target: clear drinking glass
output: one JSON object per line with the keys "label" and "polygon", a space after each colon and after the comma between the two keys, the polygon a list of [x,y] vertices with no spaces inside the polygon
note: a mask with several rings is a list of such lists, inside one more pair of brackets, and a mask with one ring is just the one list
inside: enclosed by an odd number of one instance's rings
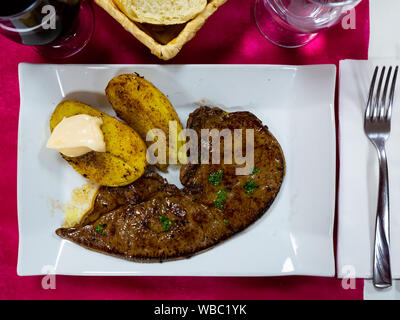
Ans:
{"label": "clear drinking glass", "polygon": [[14,41],[26,45],[33,46],[44,56],[57,59],[66,58],[75,54],[82,50],[88,43],[92,35],[94,27],[94,13],[90,0],[13,0],[9,1],[1,0],[0,5],[0,33]]}
{"label": "clear drinking glass", "polygon": [[257,25],[262,34],[270,41],[277,45],[288,48],[294,48],[302,46],[310,42],[322,31],[338,23],[348,11],[356,6],[362,0],[256,0],[254,12]]}

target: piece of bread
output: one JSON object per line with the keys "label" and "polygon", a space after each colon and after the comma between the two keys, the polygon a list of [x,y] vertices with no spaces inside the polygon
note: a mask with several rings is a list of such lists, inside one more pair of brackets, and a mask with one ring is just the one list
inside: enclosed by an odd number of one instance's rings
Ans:
{"label": "piece of bread", "polygon": [[207,0],[114,0],[119,9],[125,13],[131,20],[141,23],[147,23],[161,25],[171,25],[184,23],[192,19],[204,9],[207,3]]}
{"label": "piece of bread", "polygon": [[163,25],[165,26],[138,23],[128,18],[126,14],[119,9],[113,0],[93,0],[115,19],[115,20],[119,22],[124,29],[130,33],[143,44],[150,49],[152,54],[163,60],[169,60],[176,56],[184,45],[194,37],[196,33],[203,25],[206,21],[218,8],[224,4],[227,0],[208,0],[206,8],[193,19],[184,24],[176,25]]}

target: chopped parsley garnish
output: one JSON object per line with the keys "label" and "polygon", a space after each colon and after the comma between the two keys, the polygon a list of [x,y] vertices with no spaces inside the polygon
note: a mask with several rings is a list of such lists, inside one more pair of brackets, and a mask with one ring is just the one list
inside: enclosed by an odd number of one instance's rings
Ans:
{"label": "chopped parsley garnish", "polygon": [[106,226],[105,224],[99,224],[96,228],[96,230],[95,228],[96,233],[103,235],[104,235],[103,231]]}
{"label": "chopped parsley garnish", "polygon": [[223,170],[219,170],[218,172],[210,174],[208,180],[208,182],[214,186],[217,186],[221,184],[223,172],[224,172]]}
{"label": "chopped parsley garnish", "polygon": [[214,202],[214,206],[218,209],[222,209],[221,210],[224,208],[226,199],[227,199],[227,194],[225,190],[219,190],[217,194],[217,198]]}
{"label": "chopped parsley garnish", "polygon": [[256,167],[254,167],[252,173],[253,174],[258,174],[260,172],[260,168]]}
{"label": "chopped parsley garnish", "polygon": [[255,190],[259,187],[254,181],[255,180],[250,180],[246,182],[243,186],[244,190],[245,188],[245,193],[248,194],[253,194]]}
{"label": "chopped parsley garnish", "polygon": [[170,228],[172,224],[172,221],[168,218],[163,216],[159,216],[159,221],[161,222],[163,229],[163,231],[168,231]]}
{"label": "chopped parsley garnish", "polygon": [[229,225],[229,221],[227,220],[223,220],[224,225],[227,226]]}

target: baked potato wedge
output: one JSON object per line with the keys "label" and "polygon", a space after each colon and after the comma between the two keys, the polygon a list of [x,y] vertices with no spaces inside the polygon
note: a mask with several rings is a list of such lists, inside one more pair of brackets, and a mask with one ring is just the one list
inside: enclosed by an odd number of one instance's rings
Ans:
{"label": "baked potato wedge", "polygon": [[80,114],[85,114],[101,118],[103,122],[101,129],[102,130],[106,147],[106,152],[97,152],[93,151],[78,157],[69,157],[62,155],[65,160],[79,173],[92,181],[105,186],[123,186],[131,183],[140,177],[143,173],[147,164],[146,159],[146,146],[139,134],[130,127],[118,120],[83,103],[77,101],[70,100],[59,103],[51,116],[50,123],[51,132],[64,117],[69,117]]}
{"label": "baked potato wedge", "polygon": [[[169,121],[176,121],[177,126],[176,139],[183,128],[183,127],[175,110],[166,96],[150,82],[136,74],[122,74],[112,79],[108,84],[106,91],[106,95],[117,115],[138,132],[142,139],[146,141],[146,136],[151,129],[161,129],[165,133],[167,142],[166,151],[167,149],[166,159],[169,164],[169,150],[172,154],[173,159],[179,160],[178,153],[185,142],[177,141],[175,145],[169,146],[169,135],[174,133],[170,132]],[[168,166],[168,164],[157,164],[157,167],[164,171]],[[151,145],[153,141],[147,141],[147,146]],[[153,137],[156,142],[157,137]]]}

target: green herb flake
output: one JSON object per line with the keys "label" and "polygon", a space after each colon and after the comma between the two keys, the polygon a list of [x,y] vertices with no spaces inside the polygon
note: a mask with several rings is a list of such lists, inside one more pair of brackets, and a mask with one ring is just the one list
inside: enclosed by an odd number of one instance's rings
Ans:
{"label": "green herb flake", "polygon": [[245,188],[245,193],[248,194],[253,194],[255,190],[259,187],[254,181],[255,180],[250,180],[246,182],[243,186],[244,190]]}
{"label": "green herb flake", "polygon": [[163,231],[167,231],[171,228],[172,224],[172,222],[168,217],[160,216],[159,217],[159,221],[161,222],[163,229]]}
{"label": "green herb flake", "polygon": [[221,184],[222,180],[222,176],[224,171],[223,170],[219,170],[218,172],[210,174],[208,180],[209,183],[214,186],[219,186]]}
{"label": "green herb flake", "polygon": [[214,202],[214,206],[218,209],[222,210],[224,208],[226,199],[227,199],[227,194],[226,190],[219,190],[217,194],[217,198]]}
{"label": "green herb flake", "polygon": [[256,174],[260,173],[260,168],[256,167],[254,167],[252,171],[252,174]]}
{"label": "green herb flake", "polygon": [[99,224],[98,226],[97,224],[96,230],[95,228],[96,233],[103,235],[104,235],[103,231],[106,226],[105,224]]}
{"label": "green herb flake", "polygon": [[224,225],[227,226],[229,225],[229,221],[227,220],[223,220]]}

